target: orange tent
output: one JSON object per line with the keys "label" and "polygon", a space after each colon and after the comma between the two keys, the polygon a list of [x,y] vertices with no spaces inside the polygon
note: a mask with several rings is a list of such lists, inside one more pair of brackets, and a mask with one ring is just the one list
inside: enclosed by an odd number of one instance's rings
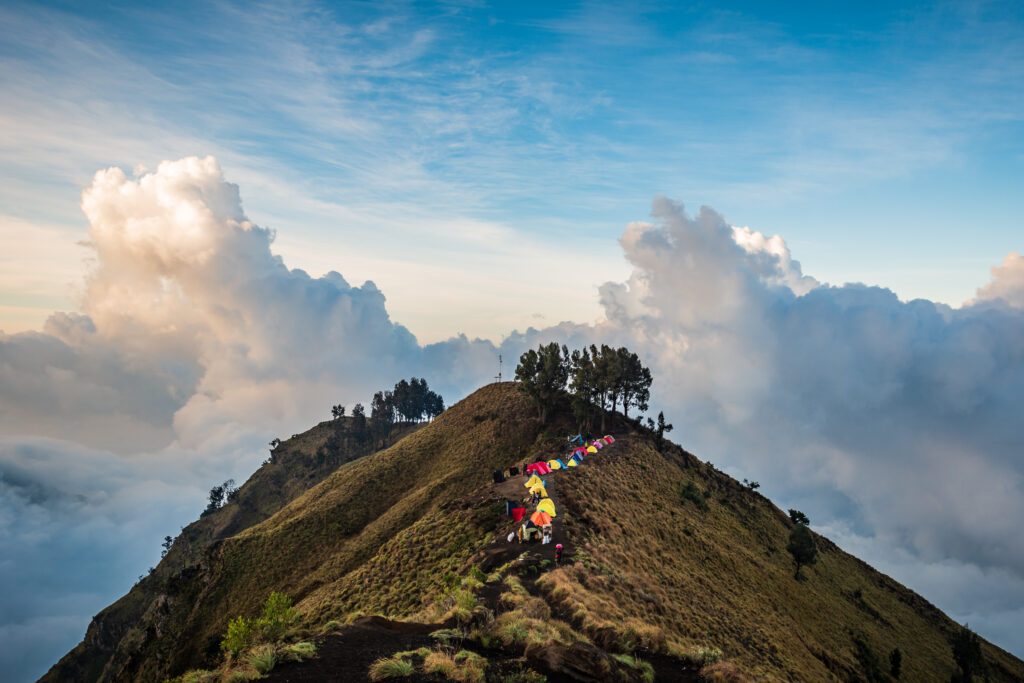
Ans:
{"label": "orange tent", "polygon": [[537,511],[531,515],[530,519],[535,525],[540,526],[551,524],[552,520],[550,515],[548,513],[541,511]]}

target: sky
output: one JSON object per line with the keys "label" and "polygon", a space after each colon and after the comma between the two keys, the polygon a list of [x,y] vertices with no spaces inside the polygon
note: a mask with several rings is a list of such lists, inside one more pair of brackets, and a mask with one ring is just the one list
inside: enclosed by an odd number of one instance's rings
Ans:
{"label": "sky", "polygon": [[197,517],[209,487],[230,476],[242,482],[265,457],[266,441],[306,429],[338,402],[355,403],[402,377],[423,376],[451,403],[494,377],[498,352],[508,360],[541,341],[624,344],[639,351],[655,372],[654,403],[676,425],[676,440],[734,476],[754,478],[777,504],[806,511],[816,529],[1019,656],[1024,655],[1024,548],[1014,522],[1024,517],[1021,404],[1024,399],[1024,129],[1024,10],[1017,3],[827,4],[790,10],[758,3],[637,4],[253,3],[5,3],[0,10],[0,460],[0,632],[12,646],[0,662],[18,680],[34,680],[81,638],[91,616],[118,597],[158,558],[160,539]]}

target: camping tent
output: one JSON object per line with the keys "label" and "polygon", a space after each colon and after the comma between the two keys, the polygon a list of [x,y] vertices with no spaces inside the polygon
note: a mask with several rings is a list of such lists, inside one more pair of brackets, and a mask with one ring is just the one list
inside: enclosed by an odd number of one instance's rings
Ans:
{"label": "camping tent", "polygon": [[541,462],[536,462],[527,466],[527,472],[530,472],[538,474],[545,474],[550,473],[551,469],[546,462],[540,461]]}
{"label": "camping tent", "polygon": [[597,448],[593,446],[589,446],[587,449],[587,453],[593,454],[598,452]]}
{"label": "camping tent", "polygon": [[607,442],[605,443],[611,444],[615,442],[615,440],[612,436],[608,435],[606,435],[603,439]]}
{"label": "camping tent", "polygon": [[542,483],[533,486],[529,489],[529,493],[534,494],[540,493],[543,496],[547,496],[545,487]]}
{"label": "camping tent", "polygon": [[562,466],[559,460],[556,459],[547,461],[547,465],[552,469],[550,470],[555,470],[562,469]]}
{"label": "camping tent", "polygon": [[530,520],[539,527],[551,524],[551,516],[546,512],[538,510],[531,515]]}
{"label": "camping tent", "polygon": [[572,456],[567,463],[567,467],[574,467],[578,466],[578,462],[576,458]]}
{"label": "camping tent", "polygon": [[537,512],[544,512],[553,517],[557,516],[555,510],[555,506],[553,502],[550,498],[543,498],[537,506]]}
{"label": "camping tent", "polygon": [[529,488],[538,484],[544,486],[544,481],[540,477],[534,474],[525,482],[525,487]]}
{"label": "camping tent", "polygon": [[592,444],[592,446],[600,450],[604,445],[603,441],[599,439],[596,439]]}

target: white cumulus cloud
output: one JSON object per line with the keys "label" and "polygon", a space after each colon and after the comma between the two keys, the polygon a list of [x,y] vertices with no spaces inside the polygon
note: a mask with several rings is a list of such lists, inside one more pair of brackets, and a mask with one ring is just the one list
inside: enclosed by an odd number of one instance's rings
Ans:
{"label": "white cumulus cloud", "polygon": [[[330,404],[364,401],[402,377],[423,376],[451,402],[492,379],[500,351],[508,378],[522,349],[547,341],[625,345],[640,352],[655,372],[655,409],[665,408],[679,442],[734,474],[756,478],[779,504],[803,508],[822,528],[835,528],[873,560],[892,556],[896,577],[914,587],[915,568],[929,568],[926,597],[991,629],[984,634],[1021,651],[1006,626],[1023,608],[1024,550],[1014,526],[1024,515],[1019,408],[1024,396],[1024,260],[1011,253],[972,303],[956,309],[924,300],[902,302],[889,290],[857,284],[830,286],[804,274],[782,238],[735,226],[707,206],[691,217],[680,203],[656,197],[649,221],[628,224],[620,242],[633,274],[598,290],[605,319],[510,333],[500,346],[461,335],[425,346],[387,314],[385,295],[371,281],[354,287],[335,271],[318,278],[288,267],[272,251],[274,232],[247,219],[237,187],[226,181],[217,162],[211,157],[162,162],[156,171],[129,176],[117,168],[98,172],[81,199],[95,256],[77,313],[53,313],[42,330],[0,337],[0,532],[5,550],[22,562],[0,562],[0,585],[30,587],[4,598],[2,631],[21,643],[56,625],[42,645],[51,663],[80,637],[90,615],[116,597],[158,556],[160,539],[200,512],[206,488],[230,476],[243,480],[265,456],[265,441],[300,431],[327,415]],[[984,594],[974,607],[954,598],[978,575],[1014,587],[1004,605]],[[19,664],[0,652],[0,666],[20,680],[38,676],[43,658]],[[65,628],[70,617],[81,618],[79,632]]]}

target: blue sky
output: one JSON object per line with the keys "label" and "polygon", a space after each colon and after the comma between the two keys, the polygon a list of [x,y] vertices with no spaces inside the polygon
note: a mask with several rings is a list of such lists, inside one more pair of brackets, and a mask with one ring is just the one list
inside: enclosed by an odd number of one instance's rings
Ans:
{"label": "blue sky", "polygon": [[[230,477],[242,482],[264,458],[267,440],[306,429],[338,402],[352,404],[408,375],[426,376],[450,404],[492,377],[498,352],[508,361],[539,341],[624,344],[637,349],[656,371],[655,401],[677,427],[679,443],[737,477],[758,480],[778,506],[804,509],[819,530],[1019,656],[1024,650],[1024,549],[1015,525],[1024,514],[1019,407],[1024,400],[1024,264],[1024,129],[1024,7],[1018,3],[750,5],[567,3],[11,3],[0,5],[0,540],[22,563],[0,563],[0,670],[31,681],[80,639],[90,618],[158,558],[160,538],[195,518],[211,485]],[[235,230],[242,216],[275,234]]]}
{"label": "blue sky", "polygon": [[[970,298],[1006,252],[1021,249],[1022,93],[1022,9],[1014,3],[773,7],[762,4],[616,7],[612,5],[346,3],[243,6],[226,3],[143,3],[8,5],[2,51],[6,140],[0,160],[2,214],[54,229],[47,237],[65,247],[82,238],[78,194],[96,170],[109,166],[153,168],[161,159],[212,152],[242,187],[251,219],[279,231],[278,248],[289,263],[319,274],[332,268],[383,285],[394,312],[425,341],[462,331],[494,338],[538,320],[591,319],[598,314],[592,287],[626,273],[615,240],[629,221],[644,219],[654,193],[715,207],[736,224],[783,236],[806,271],[827,282],[861,281],[891,287],[903,298],[925,297],[956,305]],[[5,277],[0,327],[9,331],[38,326],[49,308],[68,308],[81,267],[69,254],[45,284]],[[520,274],[506,274],[487,294],[502,297],[502,313],[480,311],[485,300],[457,308],[458,317],[424,316],[417,279],[435,278],[453,293],[465,290],[464,263],[492,273],[518,261]],[[504,253],[523,239],[546,261],[530,266]],[[531,284],[562,290],[566,305],[538,305]],[[353,242],[375,247],[376,259],[353,248]],[[443,224],[451,225],[442,244],[435,239]]]}

